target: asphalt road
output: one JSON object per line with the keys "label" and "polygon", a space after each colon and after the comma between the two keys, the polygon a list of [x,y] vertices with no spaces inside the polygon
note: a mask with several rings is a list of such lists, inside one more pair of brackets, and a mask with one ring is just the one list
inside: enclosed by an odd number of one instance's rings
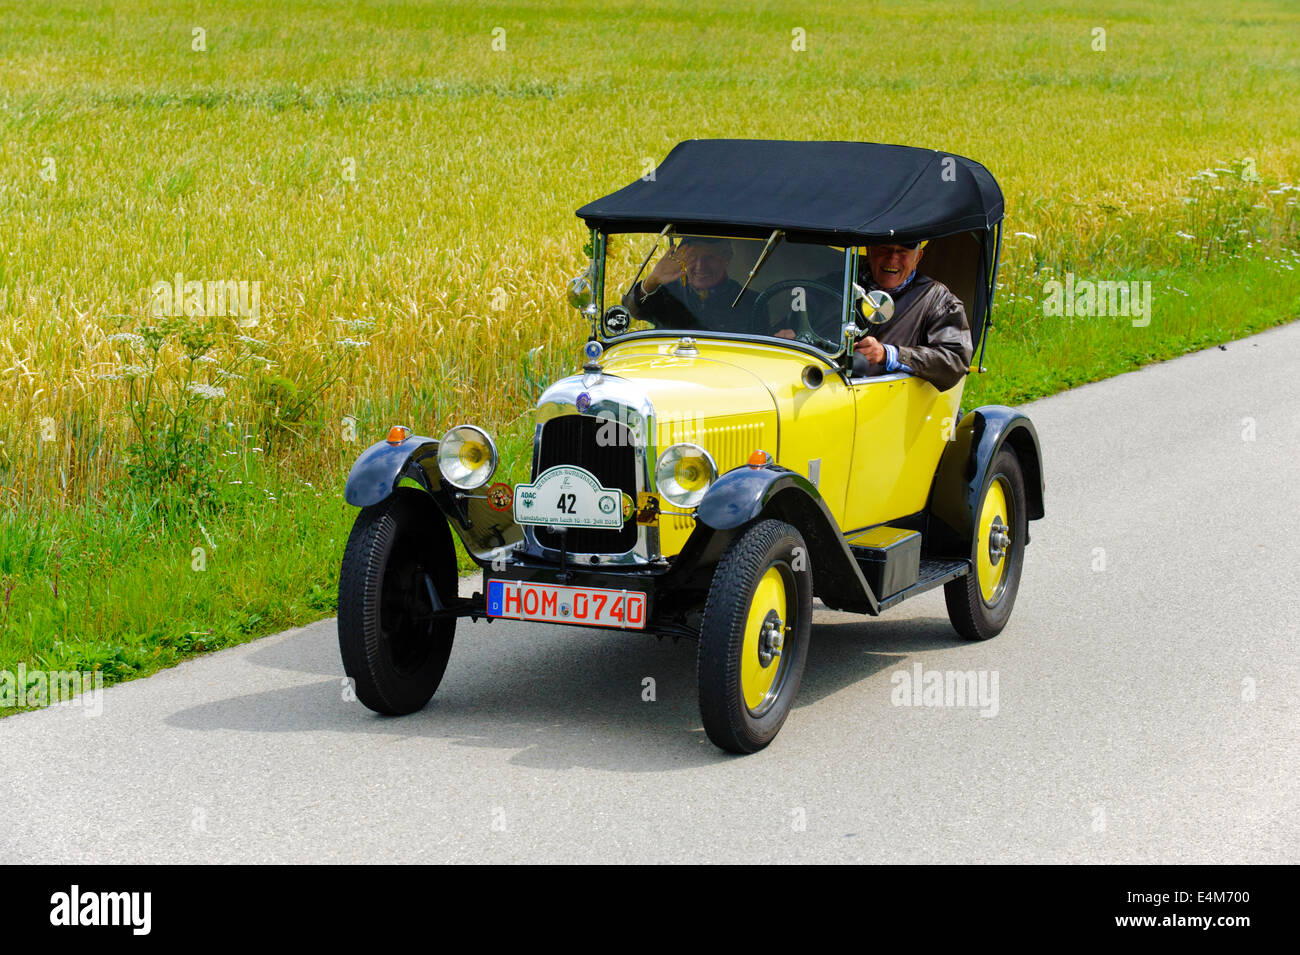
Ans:
{"label": "asphalt road", "polygon": [[[875,620],[819,610],[801,694],[779,738],[761,754],[740,758],[716,751],[699,728],[692,645],[614,633],[511,623],[462,623],[443,687],[425,712],[399,719],[383,719],[344,699],[333,619],[277,635],[104,691],[102,715],[58,707],[0,720],[0,855],[8,862],[282,862],[437,861],[1300,862],[1300,671],[1296,654],[1300,600],[1300,329],[1300,323],[1030,404],[1042,440],[1047,472],[1047,518],[1034,524],[1018,604],[1008,628],[992,642],[970,645],[954,639],[939,591],[924,595]],[[994,706],[896,706],[893,697],[917,666],[928,671],[983,671]],[[644,678],[655,679],[655,701],[642,700]]]}

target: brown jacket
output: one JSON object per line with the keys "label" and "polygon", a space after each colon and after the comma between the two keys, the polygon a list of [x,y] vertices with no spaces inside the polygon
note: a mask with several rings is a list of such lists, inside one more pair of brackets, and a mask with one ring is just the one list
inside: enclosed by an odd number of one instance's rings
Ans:
{"label": "brown jacket", "polygon": [[[873,336],[880,342],[897,346],[899,363],[909,367],[913,374],[930,382],[940,391],[945,391],[957,384],[968,371],[973,351],[970,326],[961,302],[944,284],[919,274],[905,291],[895,299],[895,314],[888,322],[871,328],[862,337]],[[884,365],[868,365],[868,374],[884,374]]]}

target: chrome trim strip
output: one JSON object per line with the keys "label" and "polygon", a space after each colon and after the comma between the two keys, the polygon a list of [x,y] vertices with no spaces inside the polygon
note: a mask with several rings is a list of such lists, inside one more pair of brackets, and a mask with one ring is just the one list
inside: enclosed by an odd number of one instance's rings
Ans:
{"label": "chrome trim strip", "polygon": [[848,379],[850,384],[869,384],[905,380],[916,377],[910,373],[898,371],[877,376],[865,376],[850,378]]}

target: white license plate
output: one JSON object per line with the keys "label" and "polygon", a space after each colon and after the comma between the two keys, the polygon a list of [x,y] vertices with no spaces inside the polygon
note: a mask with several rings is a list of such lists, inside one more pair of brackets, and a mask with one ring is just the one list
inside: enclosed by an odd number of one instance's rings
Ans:
{"label": "white license plate", "polygon": [[644,629],[646,625],[646,595],[640,591],[576,587],[519,581],[489,580],[487,584],[487,616],[495,617],[631,629]]}

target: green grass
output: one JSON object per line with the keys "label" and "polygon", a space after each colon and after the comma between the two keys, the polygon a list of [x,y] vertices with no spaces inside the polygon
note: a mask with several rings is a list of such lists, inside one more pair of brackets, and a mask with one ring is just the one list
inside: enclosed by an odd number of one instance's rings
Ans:
{"label": "green grass", "polygon": [[[515,476],[525,467],[530,409],[543,383],[575,369],[584,329],[563,303],[566,280],[583,267],[578,205],[628,183],[683,138],[725,136],[901,142],[956,151],[987,164],[1007,195],[1007,233],[986,373],[969,381],[964,403],[1021,402],[1291,320],[1299,315],[1300,11],[1282,0],[1160,5],[916,2],[901,6],[768,2],[743,11],[690,3],[239,3],[123,2],[0,6],[0,614],[0,667],[103,668],[111,682],[329,613],[350,512],[340,501],[341,481],[355,453],[397,421],[435,435],[457,420],[475,420],[500,435]],[[180,272],[190,279],[261,282],[262,313],[255,328],[218,322],[201,359],[186,359],[179,334],[158,351],[151,414],[132,423],[128,365],[141,361],[115,334],[145,330],[149,287]],[[1071,271],[1081,279],[1151,281],[1152,323],[1043,316],[1043,283]],[[161,483],[138,468],[141,420],[148,438],[195,436],[211,446],[210,462],[173,458]],[[184,403],[187,382],[222,386],[220,400]],[[166,489],[175,480],[205,489],[198,503]],[[192,570],[192,549],[205,545],[206,570]],[[206,30],[206,52],[191,49],[194,29]],[[1106,29],[1106,51],[1092,49],[1095,28]],[[1247,156],[1261,180],[1241,178]]]}
{"label": "green grass", "polygon": [[[1041,294],[1035,302],[1009,303],[1000,309],[985,344],[983,363],[987,373],[969,376],[963,395],[964,408],[993,403],[1019,404],[1177,356],[1239,338],[1300,318],[1300,286],[1289,271],[1269,262],[1233,260],[1195,271],[1144,272],[1152,283],[1152,312],[1149,326],[1135,327],[1130,317],[1104,317],[1044,318],[1040,311]],[[1084,271],[1078,278],[1096,277]]]}

